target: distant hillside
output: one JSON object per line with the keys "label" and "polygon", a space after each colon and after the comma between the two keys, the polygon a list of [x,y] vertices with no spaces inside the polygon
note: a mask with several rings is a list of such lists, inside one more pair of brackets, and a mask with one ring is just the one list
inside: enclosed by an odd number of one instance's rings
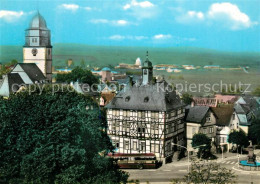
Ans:
{"label": "distant hillside", "polygon": [[[162,48],[131,47],[102,46],[92,46],[80,44],[53,44],[53,58],[55,66],[64,66],[66,60],[73,59],[75,65],[79,65],[82,60],[84,60],[86,64],[89,64],[93,66],[106,66],[110,65],[114,66],[120,63],[134,63],[137,57],[139,57],[143,60],[145,60],[145,56],[147,49],[149,52],[149,57],[153,64],[175,64],[179,65],[186,64],[201,65],[199,66],[208,65],[220,65],[224,67],[229,66],[236,66],[240,65],[245,66],[260,66],[260,53],[246,53],[224,52],[217,51],[208,49],[204,49],[188,47]],[[9,61],[13,59],[17,59],[20,63],[22,60],[22,46],[0,46],[0,62],[4,63]]]}

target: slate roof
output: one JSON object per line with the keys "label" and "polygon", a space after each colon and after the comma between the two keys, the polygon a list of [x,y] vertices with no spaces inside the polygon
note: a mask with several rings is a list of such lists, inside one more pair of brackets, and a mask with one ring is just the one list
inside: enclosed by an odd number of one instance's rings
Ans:
{"label": "slate roof", "polygon": [[25,83],[24,82],[18,73],[9,73],[7,74],[8,80],[9,93],[13,93],[19,90],[20,87],[18,86]]}
{"label": "slate roof", "polygon": [[24,71],[29,77],[33,82],[34,84],[36,81],[40,82],[38,81],[42,81],[46,80],[46,78],[43,74],[42,72],[35,63],[18,63],[18,65],[20,65]]}
{"label": "slate roof", "polygon": [[258,102],[256,97],[250,96],[244,96],[242,97],[245,103],[240,103],[238,102],[235,106],[234,108],[237,114],[243,114],[247,115],[251,112],[253,113],[255,117],[260,117],[260,104]]}
{"label": "slate roof", "polygon": [[[116,81],[120,84],[129,84],[129,76],[125,77],[127,78],[121,79],[117,79]],[[136,82],[142,81],[141,80],[141,76],[133,75],[132,78],[133,76],[133,81]]]}
{"label": "slate roof", "polygon": [[192,122],[201,123],[204,118],[209,110],[209,107],[207,106],[193,106],[195,107],[190,107],[188,111],[188,113],[186,119],[187,122]]}
{"label": "slate roof", "polygon": [[166,89],[167,84],[165,80],[163,82],[152,84],[154,85],[139,85],[127,86],[115,96],[111,102],[107,105],[106,104],[106,108],[111,109],[116,109],[139,110],[162,111],[166,111],[179,108],[179,107],[183,107],[183,104],[180,98],[173,89],[172,93],[170,91]]}
{"label": "slate roof", "polygon": [[216,116],[216,125],[223,126],[228,126],[229,124],[234,110],[233,105],[227,105],[229,106],[213,107],[211,108],[213,112]]}
{"label": "slate roof", "polygon": [[37,12],[37,13],[32,19],[30,23],[29,29],[30,27],[31,29],[34,28],[43,29],[47,29],[47,27],[45,19],[41,16],[39,12]]}

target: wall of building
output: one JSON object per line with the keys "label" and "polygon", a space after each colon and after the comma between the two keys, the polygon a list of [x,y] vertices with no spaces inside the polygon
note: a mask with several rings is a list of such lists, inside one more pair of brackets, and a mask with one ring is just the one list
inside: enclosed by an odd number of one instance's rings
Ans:
{"label": "wall of building", "polygon": [[174,116],[170,116],[171,112],[167,113],[163,111],[160,112],[146,111],[118,110],[114,109],[108,109],[107,111],[108,133],[113,143],[118,149],[114,150],[117,152],[124,153],[155,153],[158,159],[162,160],[173,155],[172,143],[174,140],[178,144],[185,141],[183,141],[184,136],[179,135],[184,133],[184,122],[180,120],[184,118],[184,110],[175,111]]}

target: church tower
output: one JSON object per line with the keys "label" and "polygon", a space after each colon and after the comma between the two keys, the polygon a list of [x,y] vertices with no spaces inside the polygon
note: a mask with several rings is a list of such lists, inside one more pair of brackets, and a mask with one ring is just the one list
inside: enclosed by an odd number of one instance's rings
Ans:
{"label": "church tower", "polygon": [[37,12],[37,13],[32,19],[30,23],[29,28],[25,30],[25,44],[23,48],[23,59],[24,63],[36,63],[39,68],[45,76],[50,83],[52,80],[52,56],[51,35],[50,31],[47,27],[45,19],[41,16],[39,12]]}
{"label": "church tower", "polygon": [[148,56],[148,50],[146,56],[146,60],[143,64],[142,69],[142,85],[144,85],[151,84],[153,77],[153,68],[152,63],[153,62],[149,61]]}

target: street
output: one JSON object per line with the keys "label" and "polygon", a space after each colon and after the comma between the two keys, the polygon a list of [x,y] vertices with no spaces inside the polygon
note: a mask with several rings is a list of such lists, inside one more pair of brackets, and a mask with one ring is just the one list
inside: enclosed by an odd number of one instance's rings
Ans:
{"label": "street", "polygon": [[[171,180],[175,178],[182,178],[187,174],[188,168],[188,162],[186,161],[178,161],[180,162],[175,162],[169,163],[157,169],[137,170],[139,169],[124,170],[127,171],[130,175],[129,180],[138,180],[142,183],[145,183],[149,181],[149,183],[170,183]],[[236,156],[231,156],[233,157],[226,158],[222,160],[220,157],[217,161],[213,161],[219,163],[222,167],[226,167],[228,169],[232,169],[237,177],[238,175],[237,182],[237,183],[244,184],[248,183],[253,184],[260,184],[260,171],[244,171],[240,169],[238,169],[238,160]],[[239,159],[247,159],[246,155],[244,155]]]}

